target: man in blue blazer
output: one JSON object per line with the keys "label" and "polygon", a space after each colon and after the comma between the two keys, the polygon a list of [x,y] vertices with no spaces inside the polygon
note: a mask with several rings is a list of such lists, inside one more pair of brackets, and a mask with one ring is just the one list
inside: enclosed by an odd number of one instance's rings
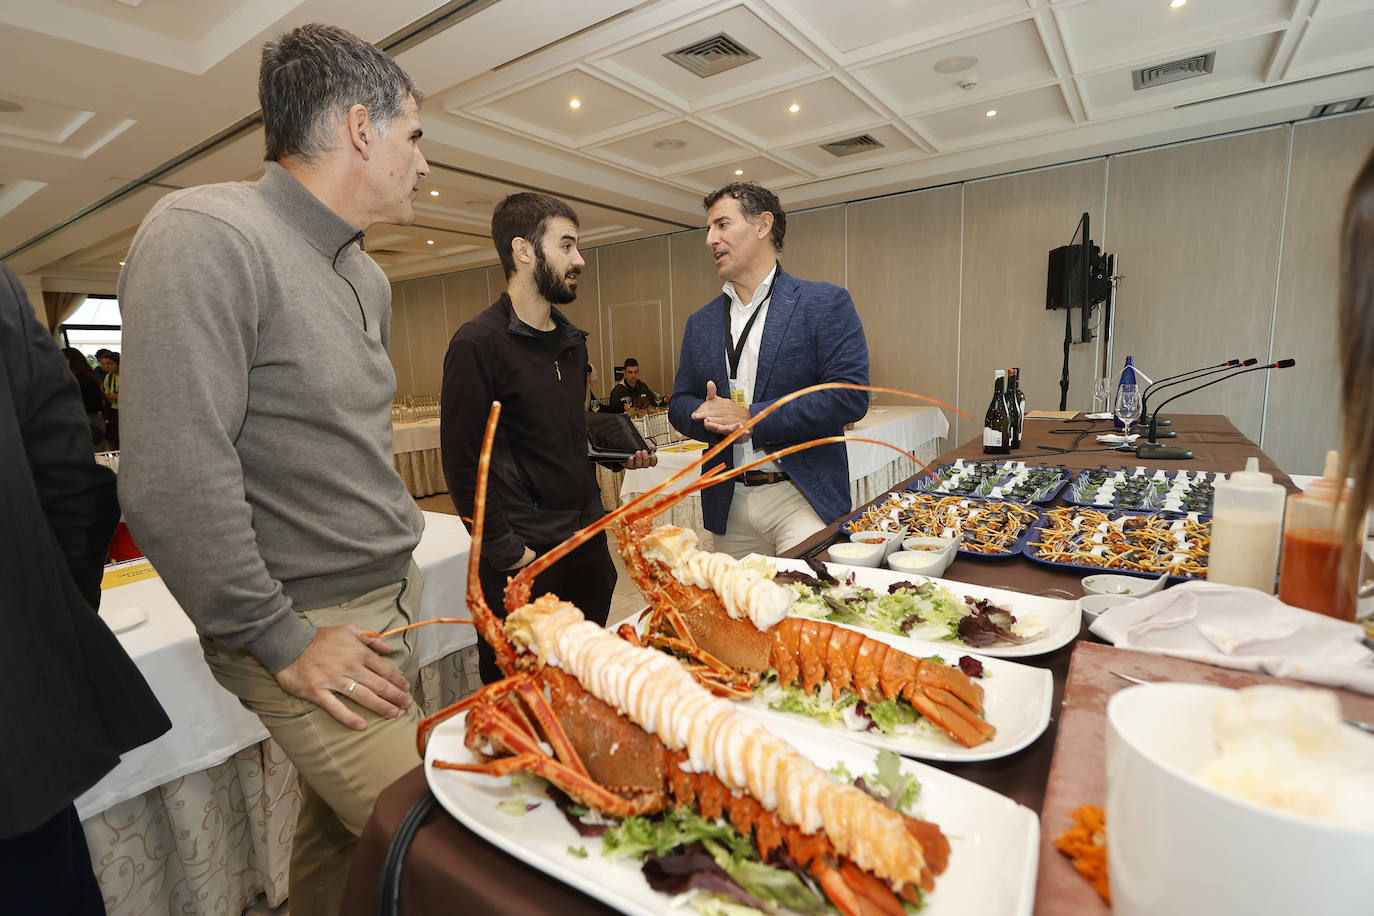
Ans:
{"label": "man in blue blazer", "polygon": [[[732,184],[707,196],[708,246],[724,285],[720,296],[688,317],[669,412],[670,421],[681,433],[709,442],[718,441],[785,394],[823,381],[869,383],[868,354],[862,325],[847,290],[833,284],[801,280],[783,272],[777,258],[785,236],[786,217],[775,194],[749,182]],[[837,442],[796,453],[701,493],[704,523],[715,535],[715,549],[739,557],[751,551],[773,556],[793,547],[851,509],[846,446]],[[868,395],[859,390],[828,390],[795,400],[769,415],[722,457],[734,468],[790,444],[843,433],[844,426],[867,413]]]}

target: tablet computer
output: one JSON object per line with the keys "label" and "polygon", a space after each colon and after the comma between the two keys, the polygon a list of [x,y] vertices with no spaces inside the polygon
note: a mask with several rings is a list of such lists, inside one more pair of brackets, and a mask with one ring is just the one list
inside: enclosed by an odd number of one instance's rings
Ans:
{"label": "tablet computer", "polygon": [[652,451],[653,447],[646,442],[630,419],[621,413],[589,412],[586,416],[588,435],[588,457],[594,460],[610,459],[624,461],[632,458],[637,451]]}

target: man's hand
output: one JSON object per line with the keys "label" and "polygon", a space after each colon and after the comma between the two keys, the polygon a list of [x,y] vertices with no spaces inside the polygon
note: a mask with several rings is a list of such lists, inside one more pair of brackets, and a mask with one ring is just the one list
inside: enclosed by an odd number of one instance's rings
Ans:
{"label": "man's hand", "polygon": [[393,652],[394,648],[375,635],[369,635],[355,623],[318,629],[315,638],[293,662],[275,674],[276,681],[288,693],[317,704],[345,726],[360,731],[366,728],[367,720],[349,708],[345,699],[388,719],[396,716],[413,702],[406,679],[396,667],[379,656]]}
{"label": "man's hand", "polygon": [[534,561],[536,554],[530,547],[526,546],[519,560],[513,565],[506,568],[506,571],[514,571],[520,569]]}
{"label": "man's hand", "polygon": [[625,466],[625,470],[640,469],[656,466],[657,462],[657,457],[654,451],[637,450],[632,458],[626,461]]}
{"label": "man's hand", "polygon": [[723,435],[727,435],[737,430],[753,416],[747,408],[737,404],[729,398],[721,398],[717,394],[714,382],[707,380],[707,399],[692,413],[692,419],[702,421],[708,431]]}

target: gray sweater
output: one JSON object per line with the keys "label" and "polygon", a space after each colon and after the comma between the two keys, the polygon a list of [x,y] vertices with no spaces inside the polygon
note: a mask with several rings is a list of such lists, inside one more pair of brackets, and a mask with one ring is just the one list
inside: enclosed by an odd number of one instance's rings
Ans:
{"label": "gray sweater", "polygon": [[341,603],[403,578],[424,519],[394,469],[390,409],[397,383],[386,351],[391,314],[389,281],[360,245],[362,233],[329,209],[275,162],[260,181],[199,187],[168,194],[149,212],[135,238],[118,288],[123,317],[120,498],[132,534],[202,635],[248,650],[272,673],[294,661],[316,632],[296,611]]}

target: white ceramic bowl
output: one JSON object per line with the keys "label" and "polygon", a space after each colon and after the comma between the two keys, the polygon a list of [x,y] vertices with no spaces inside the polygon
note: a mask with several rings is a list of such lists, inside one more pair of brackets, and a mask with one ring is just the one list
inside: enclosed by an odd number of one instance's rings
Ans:
{"label": "white ceramic bowl", "polygon": [[883,559],[900,549],[905,531],[883,531],[869,530],[867,531],[856,531],[850,535],[850,541],[860,543],[881,543],[884,547]]}
{"label": "white ceramic bowl", "polygon": [[1106,573],[1097,573],[1083,578],[1082,585],[1085,594],[1094,595],[1118,595],[1137,598],[1157,592],[1165,585],[1166,577],[1143,578],[1139,577]]}
{"label": "white ceramic bowl", "polygon": [[[1106,824],[1113,916],[1155,916],[1170,913],[1273,915],[1319,913],[1323,916],[1368,916],[1372,909],[1370,892],[1374,885],[1374,831],[1335,826],[1264,807],[1213,788],[1195,776],[1216,754],[1212,715],[1216,703],[1231,691],[1208,685],[1162,684],[1119,691],[1108,703]],[[1374,755],[1374,738],[1367,738]]]}
{"label": "white ceramic bowl", "polygon": [[953,552],[901,550],[887,558],[887,564],[890,569],[905,574],[932,576],[941,576],[952,562]]}
{"label": "white ceramic bowl", "polygon": [[1078,599],[1078,606],[1084,622],[1090,626],[1102,612],[1111,607],[1136,600],[1134,595],[1103,595],[1091,594]]}
{"label": "white ceramic bowl", "polygon": [[829,557],[832,562],[861,567],[876,567],[880,565],[885,555],[886,550],[884,542],[868,543],[852,541],[842,541],[832,544],[828,549]]}

